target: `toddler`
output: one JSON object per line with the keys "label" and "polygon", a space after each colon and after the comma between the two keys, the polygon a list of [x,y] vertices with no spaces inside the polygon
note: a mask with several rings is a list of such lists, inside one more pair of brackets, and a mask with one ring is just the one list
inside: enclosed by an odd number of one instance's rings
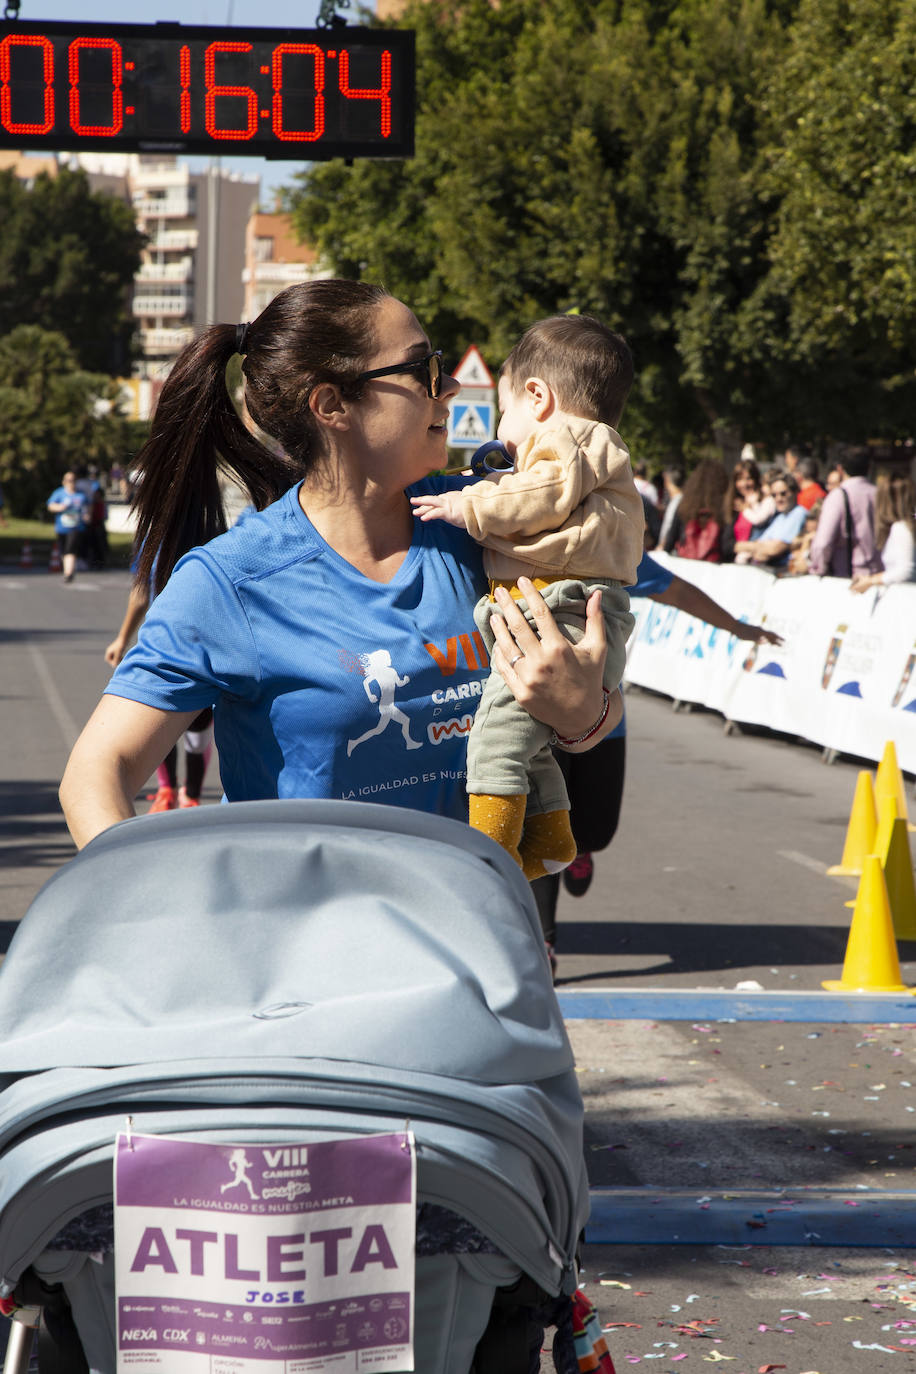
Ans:
{"label": "toddler", "polygon": [[474,616],[491,652],[490,616],[500,613],[492,593],[502,584],[528,613],[516,581],[529,577],[544,597],[562,632],[574,643],[585,633],[585,607],[591,593],[600,589],[607,636],[604,715],[583,738],[564,741],[520,706],[498,672],[489,675],[469,738],[467,783],[471,824],[504,845],[530,881],[565,867],[576,855],[565,785],[550,745],[579,744],[600,729],[625,667],[625,644],[634,624],[625,587],[634,583],[643,548],[644,520],[642,500],[634,484],[628,453],[616,430],[633,379],[632,355],[624,339],[590,316],[572,315],[547,318],[530,327],[509,354],[499,376],[498,393],[501,417],[497,435],[515,461],[514,471],[492,474],[455,492],[411,498],[421,520],[440,519],[465,528],[482,546],[491,592],[478,603]]}

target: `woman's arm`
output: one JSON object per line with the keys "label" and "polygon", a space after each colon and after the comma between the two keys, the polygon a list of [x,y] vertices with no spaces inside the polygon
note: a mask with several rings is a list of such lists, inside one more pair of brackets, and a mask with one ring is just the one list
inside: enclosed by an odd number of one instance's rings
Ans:
{"label": "woman's arm", "polygon": [[120,821],[135,816],[134,797],[145,780],[165,757],[198,713],[162,711],[124,698],[105,694],[76,743],[69,759],[59,791],[60,801],[72,836],[78,848],[82,848],[103,830]]}

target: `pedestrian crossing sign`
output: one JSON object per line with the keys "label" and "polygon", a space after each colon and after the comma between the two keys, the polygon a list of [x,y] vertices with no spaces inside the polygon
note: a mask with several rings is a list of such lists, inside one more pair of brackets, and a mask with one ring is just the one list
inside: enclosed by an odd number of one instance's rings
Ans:
{"label": "pedestrian crossing sign", "polygon": [[479,401],[469,402],[456,401],[452,406],[449,418],[448,443],[454,447],[470,447],[475,448],[493,437],[494,413],[495,408],[493,403]]}

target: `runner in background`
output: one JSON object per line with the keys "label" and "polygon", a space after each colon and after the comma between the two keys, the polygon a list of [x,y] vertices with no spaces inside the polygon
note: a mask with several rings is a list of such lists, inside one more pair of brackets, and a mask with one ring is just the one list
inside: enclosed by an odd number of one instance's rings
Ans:
{"label": "runner in background", "polygon": [[[609,846],[618,826],[624,787],[625,767],[626,715],[614,731],[588,753],[577,754],[555,751],[567,784],[571,809],[571,825],[578,849],[577,857],[563,873],[541,878],[531,884],[552,966],[556,969],[556,912],[561,878],[569,895],[580,898],[590,887],[594,873],[593,854]],[[744,641],[780,645],[783,639],[775,632],[737,620],[696,585],[679,578],[646,553],[639,564],[636,583],[630,590],[632,597],[646,597],[694,616]]]}

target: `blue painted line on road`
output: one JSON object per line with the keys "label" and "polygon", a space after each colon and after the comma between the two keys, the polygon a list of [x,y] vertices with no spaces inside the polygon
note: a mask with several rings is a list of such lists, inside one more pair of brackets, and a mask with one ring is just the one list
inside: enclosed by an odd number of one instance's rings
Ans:
{"label": "blue painted line on road", "polygon": [[772,1192],[742,1192],[704,1195],[700,1190],[638,1188],[591,1189],[591,1214],[584,1233],[587,1244],[655,1244],[888,1247],[916,1247],[916,1193],[893,1193],[885,1191],[808,1190]]}
{"label": "blue painted line on road", "polygon": [[700,1020],[773,1021],[831,1023],[916,1023],[916,995],[909,993],[859,993],[772,991],[748,992],[694,989],[622,989],[568,990],[561,987],[556,991],[564,1019],[647,1020]]}

